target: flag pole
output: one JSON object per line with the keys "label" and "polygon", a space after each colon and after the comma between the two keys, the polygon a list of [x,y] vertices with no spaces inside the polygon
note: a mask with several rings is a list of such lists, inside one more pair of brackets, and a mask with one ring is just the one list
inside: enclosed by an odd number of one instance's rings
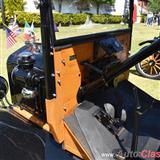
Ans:
{"label": "flag pole", "polygon": [[3,22],[2,21],[3,28],[6,29],[6,28],[9,29],[7,25]]}

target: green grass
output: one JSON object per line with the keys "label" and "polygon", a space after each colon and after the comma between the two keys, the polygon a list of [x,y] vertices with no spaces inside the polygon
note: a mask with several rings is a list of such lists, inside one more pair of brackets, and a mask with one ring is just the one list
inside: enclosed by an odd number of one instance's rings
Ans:
{"label": "green grass", "polygon": [[[138,44],[143,41],[145,40],[152,39],[154,37],[159,35],[160,31],[159,29],[158,31],[158,26],[154,26],[148,27],[144,24],[135,24],[133,30],[132,48],[131,53],[134,54],[141,48]],[[131,73],[129,79],[129,80],[143,90],[149,94],[153,97],[160,100],[160,80],[152,80],[145,78],[139,76],[135,71],[135,67],[134,67],[132,68],[131,69]]]}
{"label": "green grass", "polygon": [[144,24],[135,24],[133,28],[133,32],[132,47],[132,53],[134,53],[138,51],[141,47],[138,44],[143,41],[146,40],[154,38],[154,37],[159,35],[160,34],[160,30],[159,30],[157,25],[153,26],[151,26],[149,27]]}
{"label": "green grass", "polygon": [[[56,33],[57,40],[58,39],[76,36],[80,35],[84,35],[98,32],[102,32],[113,28],[117,28],[119,27],[124,28],[127,26],[115,25],[93,25],[92,27],[88,27],[84,28],[79,26],[63,27],[59,27],[60,32]],[[132,54],[135,54],[140,48],[137,44],[144,40],[153,38],[153,37],[158,35],[160,31],[157,26],[148,27],[143,24],[137,24],[135,25],[134,26],[133,34],[132,47]],[[146,79],[135,74],[135,69],[134,66],[131,70],[131,72],[129,80],[133,83],[140,87],[140,88],[148,93],[152,96],[158,99],[160,99],[160,81]],[[9,49],[6,49],[6,42],[5,33],[1,28],[0,31],[0,75],[7,77],[6,62],[8,56],[20,47],[24,45],[22,36],[17,37],[17,41],[16,45]],[[37,36],[40,37],[40,30],[36,28]]]}
{"label": "green grass", "polygon": [[127,28],[127,25],[113,24],[102,25],[100,24],[92,24],[94,25],[89,26],[91,25],[85,27],[82,25],[83,26],[78,26],[74,25],[76,26],[66,27],[61,27],[59,28],[59,32],[57,33],[56,34],[57,39],[61,39],[64,38],[77,36],[91,34],[101,32],[108,31],[106,30],[110,31],[109,30],[117,29],[122,28],[120,29]]}

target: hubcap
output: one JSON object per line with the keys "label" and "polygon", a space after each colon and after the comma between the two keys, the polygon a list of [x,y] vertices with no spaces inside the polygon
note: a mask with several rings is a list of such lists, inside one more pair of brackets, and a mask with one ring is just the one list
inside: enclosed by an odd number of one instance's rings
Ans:
{"label": "hubcap", "polygon": [[151,67],[155,66],[156,62],[152,60],[152,61],[149,62],[149,64]]}

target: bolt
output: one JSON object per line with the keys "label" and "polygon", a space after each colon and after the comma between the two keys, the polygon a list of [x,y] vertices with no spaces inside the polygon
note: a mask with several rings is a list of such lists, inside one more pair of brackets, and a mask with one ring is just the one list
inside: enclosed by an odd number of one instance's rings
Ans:
{"label": "bolt", "polygon": [[55,74],[53,73],[50,75],[53,77],[55,77]]}
{"label": "bolt", "polygon": [[53,95],[54,99],[56,96],[55,92]]}
{"label": "bolt", "polygon": [[53,52],[50,52],[50,55],[53,55]]}
{"label": "bolt", "polygon": [[66,63],[67,62],[63,59],[61,62],[65,65]]}
{"label": "bolt", "polygon": [[61,80],[59,80],[57,81],[60,86],[61,84]]}
{"label": "bolt", "polygon": [[60,71],[56,71],[56,72],[58,75],[59,77],[60,75]]}
{"label": "bolt", "polygon": [[65,113],[67,110],[67,108],[65,106],[64,109]]}

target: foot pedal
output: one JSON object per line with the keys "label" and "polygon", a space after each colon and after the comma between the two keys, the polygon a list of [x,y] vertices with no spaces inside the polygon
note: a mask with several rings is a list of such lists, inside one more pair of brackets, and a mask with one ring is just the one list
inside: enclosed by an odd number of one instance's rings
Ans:
{"label": "foot pedal", "polygon": [[124,122],[127,120],[127,115],[126,110],[122,109],[121,116],[121,121]]}
{"label": "foot pedal", "polygon": [[105,103],[107,104],[104,104],[104,107],[107,114],[111,116],[111,118],[114,118],[115,116],[115,110],[113,105],[109,103]]}
{"label": "foot pedal", "polygon": [[[113,105],[109,103],[107,103],[103,105],[105,106],[104,107],[107,114],[110,115],[110,116],[113,120],[115,117],[115,109]],[[125,110],[123,109],[122,108],[120,120],[123,122],[125,122],[127,118],[127,114]]]}

